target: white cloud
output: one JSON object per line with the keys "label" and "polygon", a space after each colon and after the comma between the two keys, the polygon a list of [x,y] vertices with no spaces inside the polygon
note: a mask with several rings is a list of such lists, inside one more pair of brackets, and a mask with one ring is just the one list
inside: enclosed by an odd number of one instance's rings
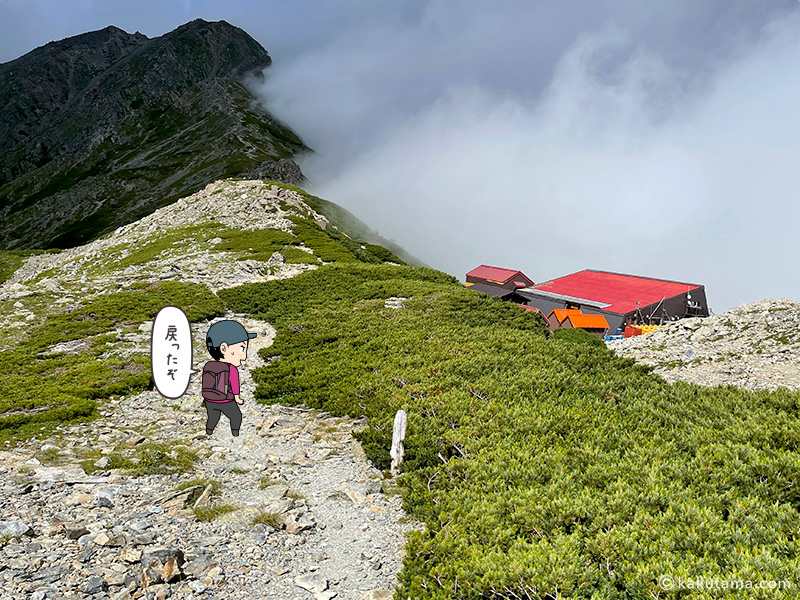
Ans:
{"label": "white cloud", "polygon": [[[704,283],[715,310],[769,296],[800,296],[800,280],[786,274],[787,261],[800,253],[797,235],[800,146],[800,113],[795,106],[800,95],[800,19],[794,17],[769,26],[759,42],[740,46],[735,56],[707,71],[708,78],[698,81],[644,49],[619,28],[607,25],[577,39],[559,60],[548,85],[540,94],[505,91],[468,78],[416,90],[407,84],[431,80],[407,75],[394,57],[359,55],[357,39],[321,55],[322,64],[301,60],[268,87],[271,105],[292,123],[302,123],[321,153],[303,165],[321,195],[344,205],[428,263],[460,277],[479,262],[520,268],[537,281],[589,267]],[[449,58],[432,56],[430,63],[405,66],[430,73]],[[417,30],[398,43],[407,49],[428,37]],[[381,123],[369,130],[363,124]]]}

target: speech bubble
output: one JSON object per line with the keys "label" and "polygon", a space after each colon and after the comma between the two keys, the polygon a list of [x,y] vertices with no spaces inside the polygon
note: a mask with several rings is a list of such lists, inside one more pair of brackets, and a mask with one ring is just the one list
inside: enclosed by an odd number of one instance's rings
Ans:
{"label": "speech bubble", "polygon": [[164,306],[157,314],[152,327],[151,340],[151,367],[153,379],[158,390],[164,397],[173,399],[182,396],[187,390],[190,378],[193,373],[192,366],[193,353],[192,348],[192,335],[188,317],[182,309],[174,306]]}

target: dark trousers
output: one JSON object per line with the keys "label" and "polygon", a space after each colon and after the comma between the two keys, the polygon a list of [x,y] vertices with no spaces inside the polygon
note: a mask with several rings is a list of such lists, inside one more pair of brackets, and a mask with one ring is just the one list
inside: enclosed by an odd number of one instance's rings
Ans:
{"label": "dark trousers", "polygon": [[232,432],[237,436],[242,422],[242,416],[241,411],[237,402],[231,401],[218,403],[214,402],[210,402],[206,400],[204,403],[206,407],[208,418],[206,428],[208,432],[212,432],[218,423],[222,414],[223,414],[229,419]]}

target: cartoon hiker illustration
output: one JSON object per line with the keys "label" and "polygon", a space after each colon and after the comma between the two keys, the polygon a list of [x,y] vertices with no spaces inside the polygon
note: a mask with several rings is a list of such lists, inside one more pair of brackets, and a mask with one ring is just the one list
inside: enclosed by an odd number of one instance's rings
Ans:
{"label": "cartoon hiker illustration", "polygon": [[215,360],[207,363],[203,368],[202,383],[202,394],[208,417],[205,433],[210,436],[223,414],[229,419],[233,436],[238,436],[242,420],[242,416],[239,405],[244,403],[240,398],[240,381],[237,367],[246,359],[249,340],[256,337],[257,333],[248,333],[239,322],[231,320],[223,320],[212,325],[208,330],[206,344],[210,354]]}

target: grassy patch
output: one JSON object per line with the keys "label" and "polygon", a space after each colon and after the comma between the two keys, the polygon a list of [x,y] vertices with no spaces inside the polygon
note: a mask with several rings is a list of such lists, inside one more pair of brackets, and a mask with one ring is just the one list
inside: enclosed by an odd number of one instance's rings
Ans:
{"label": "grassy patch", "polygon": [[97,275],[112,271],[122,270],[130,266],[143,265],[158,258],[164,253],[168,251],[178,255],[187,250],[198,247],[204,247],[210,239],[217,237],[218,233],[228,229],[217,223],[207,223],[200,225],[179,227],[166,229],[138,244],[121,244],[107,249],[103,254],[102,261],[94,261],[86,272],[91,275]]}
{"label": "grassy patch", "polygon": [[[138,324],[153,318],[160,308],[169,304],[181,306],[192,321],[208,318],[222,314],[221,301],[203,285],[174,282],[164,282],[136,290],[99,296],[71,312],[49,315],[43,324],[30,329],[28,339],[13,349],[0,353],[0,438],[29,436],[42,424],[79,420],[93,416],[97,402],[110,396],[138,392],[151,386],[150,366],[147,357],[135,355],[124,358],[99,358],[107,351],[108,333],[119,327],[134,330]],[[89,348],[76,354],[61,353],[47,354],[42,353],[56,343],[92,338]]]}
{"label": "grassy patch", "polygon": [[269,526],[275,529],[280,529],[282,525],[281,517],[279,513],[265,512],[259,512],[252,520],[252,525],[260,524],[264,524]]}
{"label": "grassy patch", "polygon": [[[383,239],[374,231],[348,211],[334,203],[312,195],[298,187],[274,181],[265,180],[264,183],[292,191],[300,195],[305,203],[309,205],[314,211],[325,216],[329,220],[330,225],[327,230],[329,235],[338,236],[343,239],[365,240],[357,244],[364,243],[366,252],[365,257],[369,255],[378,260],[368,259],[362,262],[392,262],[400,264],[405,264],[398,256],[408,256],[402,247],[391,241]],[[292,208],[287,204],[287,208]]]}
{"label": "grassy patch", "polygon": [[604,341],[596,335],[580,329],[572,328],[561,328],[552,332],[551,336],[554,341],[562,341],[570,343],[575,343],[597,347],[606,347]]}
{"label": "grassy patch", "polygon": [[[45,252],[45,250],[26,250],[22,251],[0,251],[0,283],[4,283],[13,275],[16,270],[20,268],[28,257]],[[48,252],[58,252],[58,250],[52,250]]]}
{"label": "grassy patch", "polygon": [[774,341],[779,344],[786,345],[791,344],[792,340],[788,335],[784,334],[772,334],[766,338]]}
{"label": "grassy patch", "polygon": [[211,484],[212,488],[211,492],[213,495],[217,495],[221,492],[222,484],[220,481],[213,479],[194,479],[189,481],[181,483],[177,487],[178,490],[183,490],[191,487],[200,486],[204,489]]}
{"label": "grassy patch", "polygon": [[269,487],[274,485],[285,484],[285,481],[273,479],[269,475],[265,475],[259,478],[259,489],[265,489]]}
{"label": "grassy patch", "polygon": [[55,465],[59,464],[63,462],[63,458],[60,452],[57,448],[49,448],[46,450],[42,450],[35,454],[35,458],[40,461],[44,465]]}
{"label": "grassy patch", "polygon": [[218,232],[221,241],[215,246],[215,250],[236,253],[240,259],[250,259],[263,262],[267,262],[274,252],[282,252],[285,247],[297,242],[291,233],[276,229],[260,229],[249,231],[227,228]]}
{"label": "grassy patch", "polygon": [[116,469],[125,470],[130,476],[140,476],[158,474],[170,475],[184,473],[190,471],[198,458],[196,452],[191,450],[186,444],[179,442],[146,442],[136,446],[131,451],[124,451],[118,448],[108,456],[110,463],[101,470],[93,464],[96,460],[87,459],[81,463],[85,471],[90,474],[95,472]]}
{"label": "grassy patch", "polygon": [[167,443],[144,443],[136,447],[136,455],[138,462],[133,469],[133,475],[183,473],[192,469],[197,457],[196,453],[187,446],[173,442]]}
{"label": "grassy patch", "polygon": [[[800,392],[749,392],[731,387],[710,389],[684,383],[671,384],[577,333],[547,337],[543,320],[511,304],[470,292],[440,273],[422,269],[353,263],[324,266],[290,280],[244,286],[219,293],[229,308],[269,320],[278,329],[275,344],[260,353],[272,363],[253,372],[259,401],[306,405],[338,415],[367,416],[369,426],[357,435],[369,457],[381,469],[388,467],[393,416],[399,408],[407,411],[406,461],[400,478],[405,510],[426,524],[426,530],[410,535],[397,595],[416,598],[497,598],[508,597],[606,599],[677,598],[658,588],[658,577],[666,573],[709,579],[721,576],[753,580],[800,580],[800,546],[794,540],[800,521]],[[383,300],[390,296],[411,297],[403,310],[384,309]]]}
{"label": "grassy patch", "polygon": [[289,264],[320,264],[320,260],[313,254],[304,251],[298,248],[290,247],[283,252],[285,262]]}
{"label": "grassy patch", "polygon": [[240,509],[237,505],[225,504],[221,504],[206,508],[194,508],[193,511],[196,517],[200,521],[211,521],[217,517]]}

